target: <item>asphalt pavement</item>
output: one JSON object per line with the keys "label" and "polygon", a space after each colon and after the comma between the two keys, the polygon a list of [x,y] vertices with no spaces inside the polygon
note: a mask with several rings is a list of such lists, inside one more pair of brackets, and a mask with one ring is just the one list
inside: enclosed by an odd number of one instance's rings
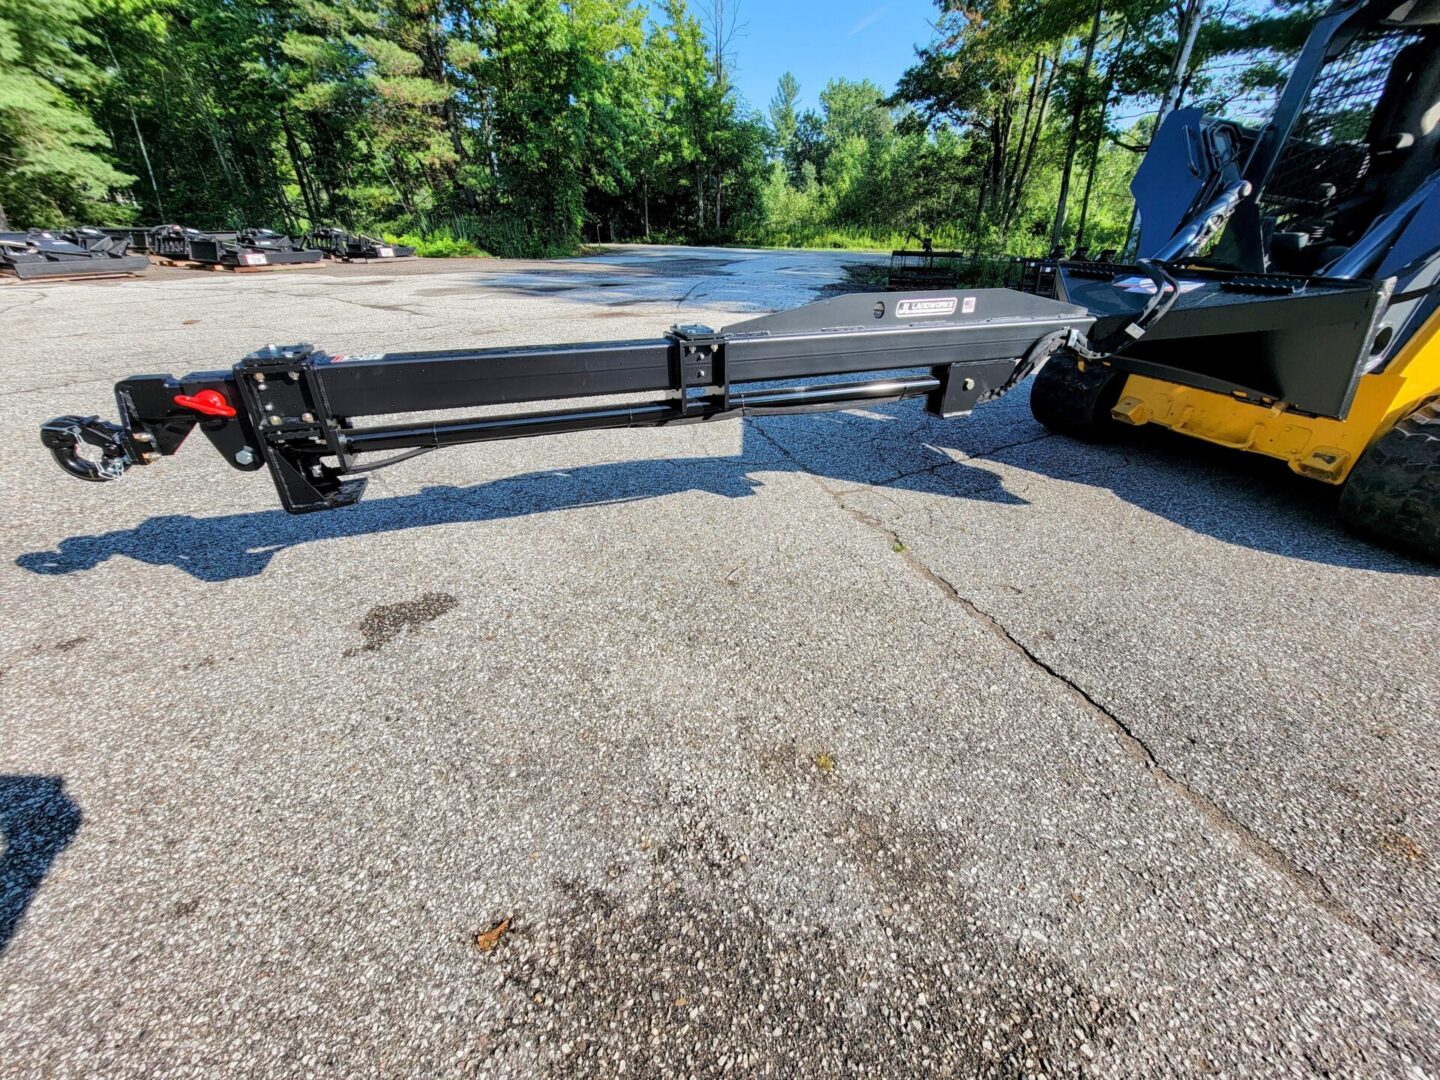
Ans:
{"label": "asphalt pavement", "polygon": [[674,322],[720,324],[805,302],[840,280],[853,254],[630,247],[569,262],[419,261],[238,276],[167,270],[137,281],[0,285],[0,1037],[0,1077],[1279,1076],[1440,1078],[1440,570],[1349,537],[1337,523],[1334,493],[1274,465],[1143,430],[1102,446],[1051,436],[1030,417],[1025,387],[962,422],[930,419],[916,405],[495,443],[432,454],[375,475],[364,503],[336,513],[288,517],[265,476],[234,472],[202,440],[111,485],[67,479],[38,444],[38,424],[60,413],[113,413],[110,384],[128,374],[226,367],[259,345],[306,340],[338,353],[656,336]]}

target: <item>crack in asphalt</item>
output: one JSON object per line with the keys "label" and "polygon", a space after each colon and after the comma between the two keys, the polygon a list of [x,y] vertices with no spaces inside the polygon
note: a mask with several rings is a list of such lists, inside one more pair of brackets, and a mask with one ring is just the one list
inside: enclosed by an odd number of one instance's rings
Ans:
{"label": "crack in asphalt", "polygon": [[687,290],[675,303],[677,309],[684,306],[698,290],[708,282],[703,277]]}
{"label": "crack in asphalt", "polygon": [[1363,936],[1381,955],[1432,985],[1440,985],[1440,971],[1425,958],[1416,958],[1396,950],[1363,919],[1339,901],[1323,878],[1293,862],[1286,854],[1162,764],[1155,752],[1130,726],[1075,681],[1039,656],[996,618],[958,590],[956,586],[922,560],[898,533],[882,522],[845,502],[845,492],[834,490],[758,424],[752,427],[825,492],[839,509],[860,524],[882,536],[913,572],[937,589],[949,601],[957,604],[1000,642],[1054,682],[1104,726],[1131,758],[1146,768],[1162,787],[1182,798],[1211,825],[1225,834],[1244,852],[1287,881],[1305,899],[1337,921]]}
{"label": "crack in asphalt", "polygon": [[[861,490],[868,486],[893,484],[903,480],[936,473],[951,466],[962,465],[975,461],[992,460],[993,455],[1009,449],[1026,446],[1057,437],[1054,432],[1046,432],[1039,435],[989,448],[985,451],[956,458],[947,458],[943,461],[876,480],[871,484],[859,484],[843,489],[842,493]],[[767,435],[771,442],[778,446],[773,438]]]}
{"label": "crack in asphalt", "polygon": [[353,300],[327,293],[324,298],[329,301],[372,310],[391,312],[400,312],[414,316],[423,316],[424,313],[408,305],[379,304]]}
{"label": "crack in asphalt", "polygon": [[12,296],[17,302],[0,308],[0,315],[36,306],[46,298],[47,294],[37,291],[28,294]]}
{"label": "crack in asphalt", "polygon": [[[395,305],[370,303],[339,296],[330,291],[325,291],[318,297],[311,297],[344,305],[389,312],[393,311],[419,317],[424,316],[423,312],[416,310],[412,305]],[[288,300],[295,300],[295,294],[277,288],[268,282],[266,285],[257,287],[255,291],[271,296]],[[329,290],[333,284],[332,280],[312,279],[303,283],[318,286],[323,289]],[[363,280],[347,284],[364,285]]]}
{"label": "crack in asphalt", "polygon": [[1009,449],[1026,446],[1059,437],[1055,432],[1045,431],[1037,435],[992,447],[982,452],[970,455],[957,460],[957,463],[972,460],[991,459],[996,454]]}
{"label": "crack in asphalt", "polygon": [[1163,787],[1184,799],[1211,825],[1230,836],[1241,849],[1281,876],[1309,901],[1336,920],[1363,935],[1382,955],[1431,983],[1440,985],[1440,974],[1427,963],[1396,951],[1389,943],[1376,935],[1370,924],[1340,902],[1322,877],[1293,862],[1286,854],[1162,764],[1153,749],[1128,724],[1068,676],[1040,657],[995,617],[959,591],[955,585],[924,562],[898,534],[875,519],[837,500],[837,505],[858,522],[880,533],[911,569],[961,607],[1007,647],[1058,684],[1107,728],[1129,755],[1147,769]]}

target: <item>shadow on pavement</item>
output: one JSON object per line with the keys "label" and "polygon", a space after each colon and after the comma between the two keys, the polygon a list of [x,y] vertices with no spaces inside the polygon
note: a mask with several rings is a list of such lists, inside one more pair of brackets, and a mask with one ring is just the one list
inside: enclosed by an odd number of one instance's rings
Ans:
{"label": "shadow on pavement", "polygon": [[[260,574],[277,552],[306,543],[445,524],[517,518],[554,510],[622,503],[696,491],[735,499],[752,495],[762,482],[749,474],[801,471],[797,465],[767,454],[763,460],[742,453],[738,456],[608,463],[574,469],[539,472],[466,487],[433,486],[405,496],[370,498],[343,510],[300,516],[272,510],[211,517],[167,515],[150,518],[133,529],[63,540],[54,551],[26,553],[15,560],[20,567],[42,575],[68,574],[92,568],[119,554],[151,565],[174,566],[202,580],[216,582]],[[1018,505],[1025,501],[1005,491],[998,478],[987,470],[969,469],[975,480],[965,497]],[[926,473],[887,484],[894,488],[951,493],[954,487]],[[951,459],[931,450],[937,466],[947,466]],[[862,483],[860,477],[834,477]]]}
{"label": "shadow on pavement", "polygon": [[54,860],[76,834],[82,821],[81,809],[65,794],[62,778],[30,775],[0,775],[0,835],[4,841],[4,851],[0,858],[0,953],[4,952],[28,906]]}
{"label": "shadow on pavement", "polygon": [[[1035,437],[1008,444],[1005,457],[979,444],[968,448],[964,424],[916,430],[905,452],[905,473],[884,479],[884,449],[864,445],[874,421],[855,414],[831,414],[768,419],[799,435],[797,455],[775,455],[773,439],[752,437],[747,425],[746,451],[734,456],[633,461],[537,472],[466,487],[434,486],[404,496],[370,498],[343,510],[294,517],[279,509],[209,517],[170,515],[152,517],[133,529],[63,539],[54,550],[22,553],[16,565],[39,575],[63,575],[89,570],[118,555],[156,566],[174,566],[203,581],[218,582],[261,574],[278,552],[307,543],[439,525],[517,518],[545,512],[642,500],[693,491],[737,499],[755,493],[765,474],[807,472],[832,481],[1019,506],[1029,503],[1006,489],[999,474],[970,462],[996,461],[1056,479],[1106,488],[1135,506],[1193,530],[1233,544],[1312,562],[1410,575],[1433,576],[1440,570],[1354,538],[1342,530],[1335,516],[1335,491],[1291,476],[1280,463],[1221,450],[1163,432],[1127,432],[1114,447],[1096,448],[1049,435],[1026,417]],[[960,462],[925,441],[943,431],[945,444],[962,452]],[[1051,440],[1063,450],[1035,453],[1035,444]],[[806,425],[803,436],[790,425]]]}

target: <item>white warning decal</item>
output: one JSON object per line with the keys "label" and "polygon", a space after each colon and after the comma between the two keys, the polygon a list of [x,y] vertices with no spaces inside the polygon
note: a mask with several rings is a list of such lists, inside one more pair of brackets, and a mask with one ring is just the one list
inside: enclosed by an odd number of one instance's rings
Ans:
{"label": "white warning decal", "polygon": [[953,314],[956,310],[958,301],[956,297],[945,297],[941,298],[907,299],[896,302],[895,313],[897,318],[933,317]]}

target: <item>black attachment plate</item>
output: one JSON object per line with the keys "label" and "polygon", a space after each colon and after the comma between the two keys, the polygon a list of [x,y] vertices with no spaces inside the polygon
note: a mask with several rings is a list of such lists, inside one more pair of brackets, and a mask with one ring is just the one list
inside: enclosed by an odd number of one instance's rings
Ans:
{"label": "black attachment plate", "polygon": [[307,345],[272,346],[251,355],[235,367],[236,382],[285,509],[293,513],[306,513],[349,505],[361,499],[368,477],[345,478],[343,468],[327,464],[321,457],[337,448],[338,421],[327,405],[315,374],[315,358],[327,359]]}
{"label": "black attachment plate", "polygon": [[[1122,350],[1113,362],[1119,369],[1270,405],[1279,402],[1308,414],[1344,419],[1368,353],[1376,316],[1388,292],[1384,283],[1256,274],[1168,266],[1181,288],[1173,307],[1137,343]],[[1097,318],[1090,337],[1101,340],[1120,327],[1153,295],[1154,286],[1139,267],[1107,268],[1103,275],[1062,263],[1060,272],[1063,295],[1089,309]]]}

